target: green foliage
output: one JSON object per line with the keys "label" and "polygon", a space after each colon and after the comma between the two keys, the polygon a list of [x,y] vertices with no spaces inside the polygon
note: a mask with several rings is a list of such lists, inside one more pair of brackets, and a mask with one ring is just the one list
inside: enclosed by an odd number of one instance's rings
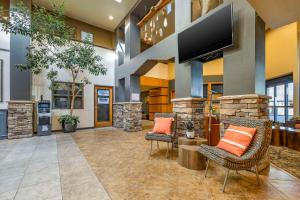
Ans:
{"label": "green foliage", "polygon": [[70,124],[74,125],[80,123],[79,117],[75,116],[67,115],[63,115],[59,117],[58,121],[62,124]]}
{"label": "green foliage", "polygon": [[185,121],[185,126],[188,131],[190,131],[190,132],[194,130],[194,125],[192,121],[187,121],[186,123]]}
{"label": "green foliage", "polygon": [[[11,8],[9,19],[3,19],[3,30],[8,33],[15,34],[19,34],[30,37],[32,42],[31,43],[27,50],[27,63],[18,65],[16,66],[22,70],[31,70],[34,74],[38,74],[47,69],[47,77],[51,82],[50,89],[52,90],[58,87],[57,81],[58,79],[58,69],[62,69],[68,71],[72,77],[72,94],[70,115],[73,116],[74,100],[79,93],[83,89],[85,85],[90,84],[89,80],[84,76],[85,72],[97,76],[106,74],[107,69],[105,67],[102,63],[103,58],[97,55],[93,46],[88,39],[82,43],[73,41],[74,33],[74,29],[68,26],[65,22],[64,5],[52,3],[52,12],[47,11],[45,8],[34,5],[31,14],[29,9],[24,4],[21,0],[16,7]],[[4,12],[3,7],[0,11],[0,17]]]}

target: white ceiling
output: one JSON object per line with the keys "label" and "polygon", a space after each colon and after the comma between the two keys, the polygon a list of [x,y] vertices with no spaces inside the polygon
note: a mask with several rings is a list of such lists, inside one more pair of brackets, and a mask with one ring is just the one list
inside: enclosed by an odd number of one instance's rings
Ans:
{"label": "white ceiling", "polygon": [[[59,3],[64,3],[65,5],[66,16],[79,20],[98,27],[112,31],[114,30],[128,13],[138,0],[123,0],[119,3],[114,0],[54,0],[54,2]],[[51,10],[51,5],[50,0],[32,0],[35,4],[46,7],[47,9]],[[115,19],[111,20],[108,18],[111,14]]]}
{"label": "white ceiling", "polygon": [[271,28],[275,28],[286,25],[290,23],[295,22],[300,20],[300,0],[248,0],[250,4],[251,4],[262,19],[266,22],[267,26]]}

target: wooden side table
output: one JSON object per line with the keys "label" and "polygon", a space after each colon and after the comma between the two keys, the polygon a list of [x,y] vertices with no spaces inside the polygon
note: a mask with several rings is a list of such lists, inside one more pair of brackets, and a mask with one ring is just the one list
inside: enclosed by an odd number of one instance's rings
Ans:
{"label": "wooden side table", "polygon": [[202,144],[207,144],[208,140],[207,142],[207,139],[202,138],[198,137],[196,137],[193,139],[189,139],[185,137],[179,137],[178,140],[178,145],[198,145],[198,146]]}
{"label": "wooden side table", "polygon": [[206,166],[206,159],[202,154],[198,152],[199,146],[202,144],[206,144],[208,143],[207,139],[202,138],[188,139],[184,137],[179,137],[178,140],[179,147],[178,150],[178,163],[182,166],[189,169],[198,170],[204,170]]}

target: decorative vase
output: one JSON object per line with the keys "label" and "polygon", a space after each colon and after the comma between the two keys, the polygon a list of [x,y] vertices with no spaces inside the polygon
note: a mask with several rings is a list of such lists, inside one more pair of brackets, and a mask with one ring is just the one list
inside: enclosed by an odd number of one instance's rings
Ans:
{"label": "decorative vase", "polygon": [[194,139],[195,137],[195,132],[193,131],[186,131],[186,137],[189,139]]}

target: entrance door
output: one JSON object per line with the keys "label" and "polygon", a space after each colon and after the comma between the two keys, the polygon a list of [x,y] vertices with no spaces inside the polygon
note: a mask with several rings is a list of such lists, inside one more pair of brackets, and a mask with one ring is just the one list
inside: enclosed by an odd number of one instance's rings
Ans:
{"label": "entrance door", "polygon": [[95,100],[95,123],[95,127],[103,127],[112,126],[112,87],[99,86],[95,86],[95,94],[94,92]]}

